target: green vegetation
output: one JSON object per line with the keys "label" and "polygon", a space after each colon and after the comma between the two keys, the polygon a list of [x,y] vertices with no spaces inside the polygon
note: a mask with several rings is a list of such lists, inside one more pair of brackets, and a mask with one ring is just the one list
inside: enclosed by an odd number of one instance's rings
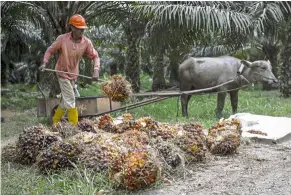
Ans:
{"label": "green vegetation", "polygon": [[57,174],[45,175],[39,174],[35,167],[26,167],[13,164],[6,164],[2,166],[2,173],[1,171],[2,183],[1,194],[42,194],[68,194],[72,195],[83,194],[87,195],[92,194],[96,194],[102,190],[105,192],[112,189],[112,184],[108,179],[105,173],[94,173],[90,170],[84,169],[76,171],[77,170],[65,170]]}
{"label": "green vegetation", "polygon": [[34,84],[33,86],[27,85],[16,84],[14,85],[7,85],[5,89],[0,89],[4,91],[3,94],[1,91],[1,108],[3,109],[7,109],[18,110],[23,111],[34,107],[36,103],[36,87]]}

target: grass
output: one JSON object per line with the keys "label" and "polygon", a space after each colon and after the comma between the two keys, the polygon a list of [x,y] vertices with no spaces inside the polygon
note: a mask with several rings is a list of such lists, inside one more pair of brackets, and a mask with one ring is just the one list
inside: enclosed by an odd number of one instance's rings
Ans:
{"label": "grass", "polygon": [[27,194],[31,195],[46,194],[78,195],[85,194],[83,195],[96,194],[102,191],[107,192],[112,190],[112,184],[105,173],[94,173],[91,171],[86,169],[70,170],[66,170],[62,171],[57,174],[44,175],[39,173],[35,167],[26,167],[14,164],[7,163],[2,166],[1,179],[2,177],[1,184],[2,182],[1,194],[17,195],[20,194],[22,195]]}
{"label": "grass", "polygon": [[[127,194],[135,194],[127,191],[116,191],[112,189],[112,184],[107,178],[106,173],[93,173],[92,171],[81,168],[73,170],[65,170],[61,172],[49,175],[40,174],[35,167],[27,167],[9,163],[1,164],[1,194],[92,194],[96,194],[101,191],[105,194]],[[208,94],[204,95],[196,95],[192,97],[189,103],[189,120],[181,116],[181,110],[180,101],[177,102],[177,98],[172,98],[156,103],[151,104],[131,110],[127,111],[137,118],[145,116],[150,116],[157,121],[173,123],[182,122],[200,122],[207,128],[211,127],[217,120],[215,116],[216,98],[216,94]],[[280,116],[291,117],[291,98],[281,98],[279,92],[275,91],[262,91],[257,88],[248,88],[250,89],[240,91],[239,97],[238,112],[247,112],[255,114],[274,116]],[[24,112],[21,110],[27,107],[21,107],[19,112],[13,116],[6,122],[1,124],[1,141],[5,140],[17,135],[22,132],[24,127],[31,126],[40,123],[46,123],[45,119],[37,118],[34,104],[29,103],[30,110]],[[80,90],[82,95],[96,95],[99,89],[97,85],[88,86],[84,89]],[[226,119],[232,114],[229,97],[227,97],[223,114]],[[150,89],[150,81],[148,77],[143,75],[142,84],[145,90]],[[120,111],[112,115],[115,116],[122,114]],[[25,100],[16,100],[23,103]],[[5,99],[8,103],[10,98]]]}
{"label": "grass", "polygon": [[28,110],[28,111],[16,113],[8,119],[4,119],[8,121],[1,123],[1,141],[5,140],[16,135],[17,135],[22,132],[24,128],[42,123],[42,120],[37,118],[35,112],[37,111],[33,110]]}
{"label": "grass", "polygon": [[35,106],[36,102],[36,94],[37,90],[36,85],[27,85],[15,84],[13,85],[9,85],[3,89],[3,88],[0,90],[7,90],[7,93],[2,95],[2,92],[1,95],[1,109],[7,109],[18,110],[22,111],[33,108]]}

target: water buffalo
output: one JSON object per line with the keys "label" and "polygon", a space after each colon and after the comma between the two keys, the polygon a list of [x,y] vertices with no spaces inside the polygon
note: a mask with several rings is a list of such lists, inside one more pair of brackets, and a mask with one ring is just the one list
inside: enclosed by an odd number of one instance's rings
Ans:
{"label": "water buffalo", "polygon": [[[226,94],[227,93],[231,94],[230,95],[231,104],[233,113],[236,113],[237,109],[238,101],[238,88],[248,83],[241,77],[244,76],[250,83],[259,82],[277,83],[277,80],[273,74],[271,65],[269,61],[263,61],[263,60],[251,62],[245,60],[241,60],[234,57],[226,56],[222,56],[220,57],[205,57],[197,58],[191,57],[184,61],[179,67],[180,90],[184,91],[208,88],[219,85],[228,81],[235,79],[235,81],[218,88],[213,91],[224,91],[234,89],[236,89],[231,91],[218,93],[217,100],[217,104],[216,113],[218,118],[222,118],[222,111],[224,106]],[[182,112],[183,116],[188,117],[188,103],[191,95],[184,94],[181,96]]]}

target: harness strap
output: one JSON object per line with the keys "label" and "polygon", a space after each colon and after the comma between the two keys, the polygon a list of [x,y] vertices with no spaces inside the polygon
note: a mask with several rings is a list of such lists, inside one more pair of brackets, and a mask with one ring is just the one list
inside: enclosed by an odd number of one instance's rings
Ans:
{"label": "harness strap", "polygon": [[243,66],[245,65],[241,63],[241,65],[238,71],[237,72],[238,75],[241,75],[245,66]]}

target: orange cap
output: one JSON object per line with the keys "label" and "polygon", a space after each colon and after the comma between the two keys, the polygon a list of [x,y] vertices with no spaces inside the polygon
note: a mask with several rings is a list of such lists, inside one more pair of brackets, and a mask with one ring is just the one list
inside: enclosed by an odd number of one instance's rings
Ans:
{"label": "orange cap", "polygon": [[85,29],[88,28],[86,24],[85,20],[81,15],[77,14],[76,14],[72,16],[71,17],[69,23],[70,24],[77,28],[81,29]]}

